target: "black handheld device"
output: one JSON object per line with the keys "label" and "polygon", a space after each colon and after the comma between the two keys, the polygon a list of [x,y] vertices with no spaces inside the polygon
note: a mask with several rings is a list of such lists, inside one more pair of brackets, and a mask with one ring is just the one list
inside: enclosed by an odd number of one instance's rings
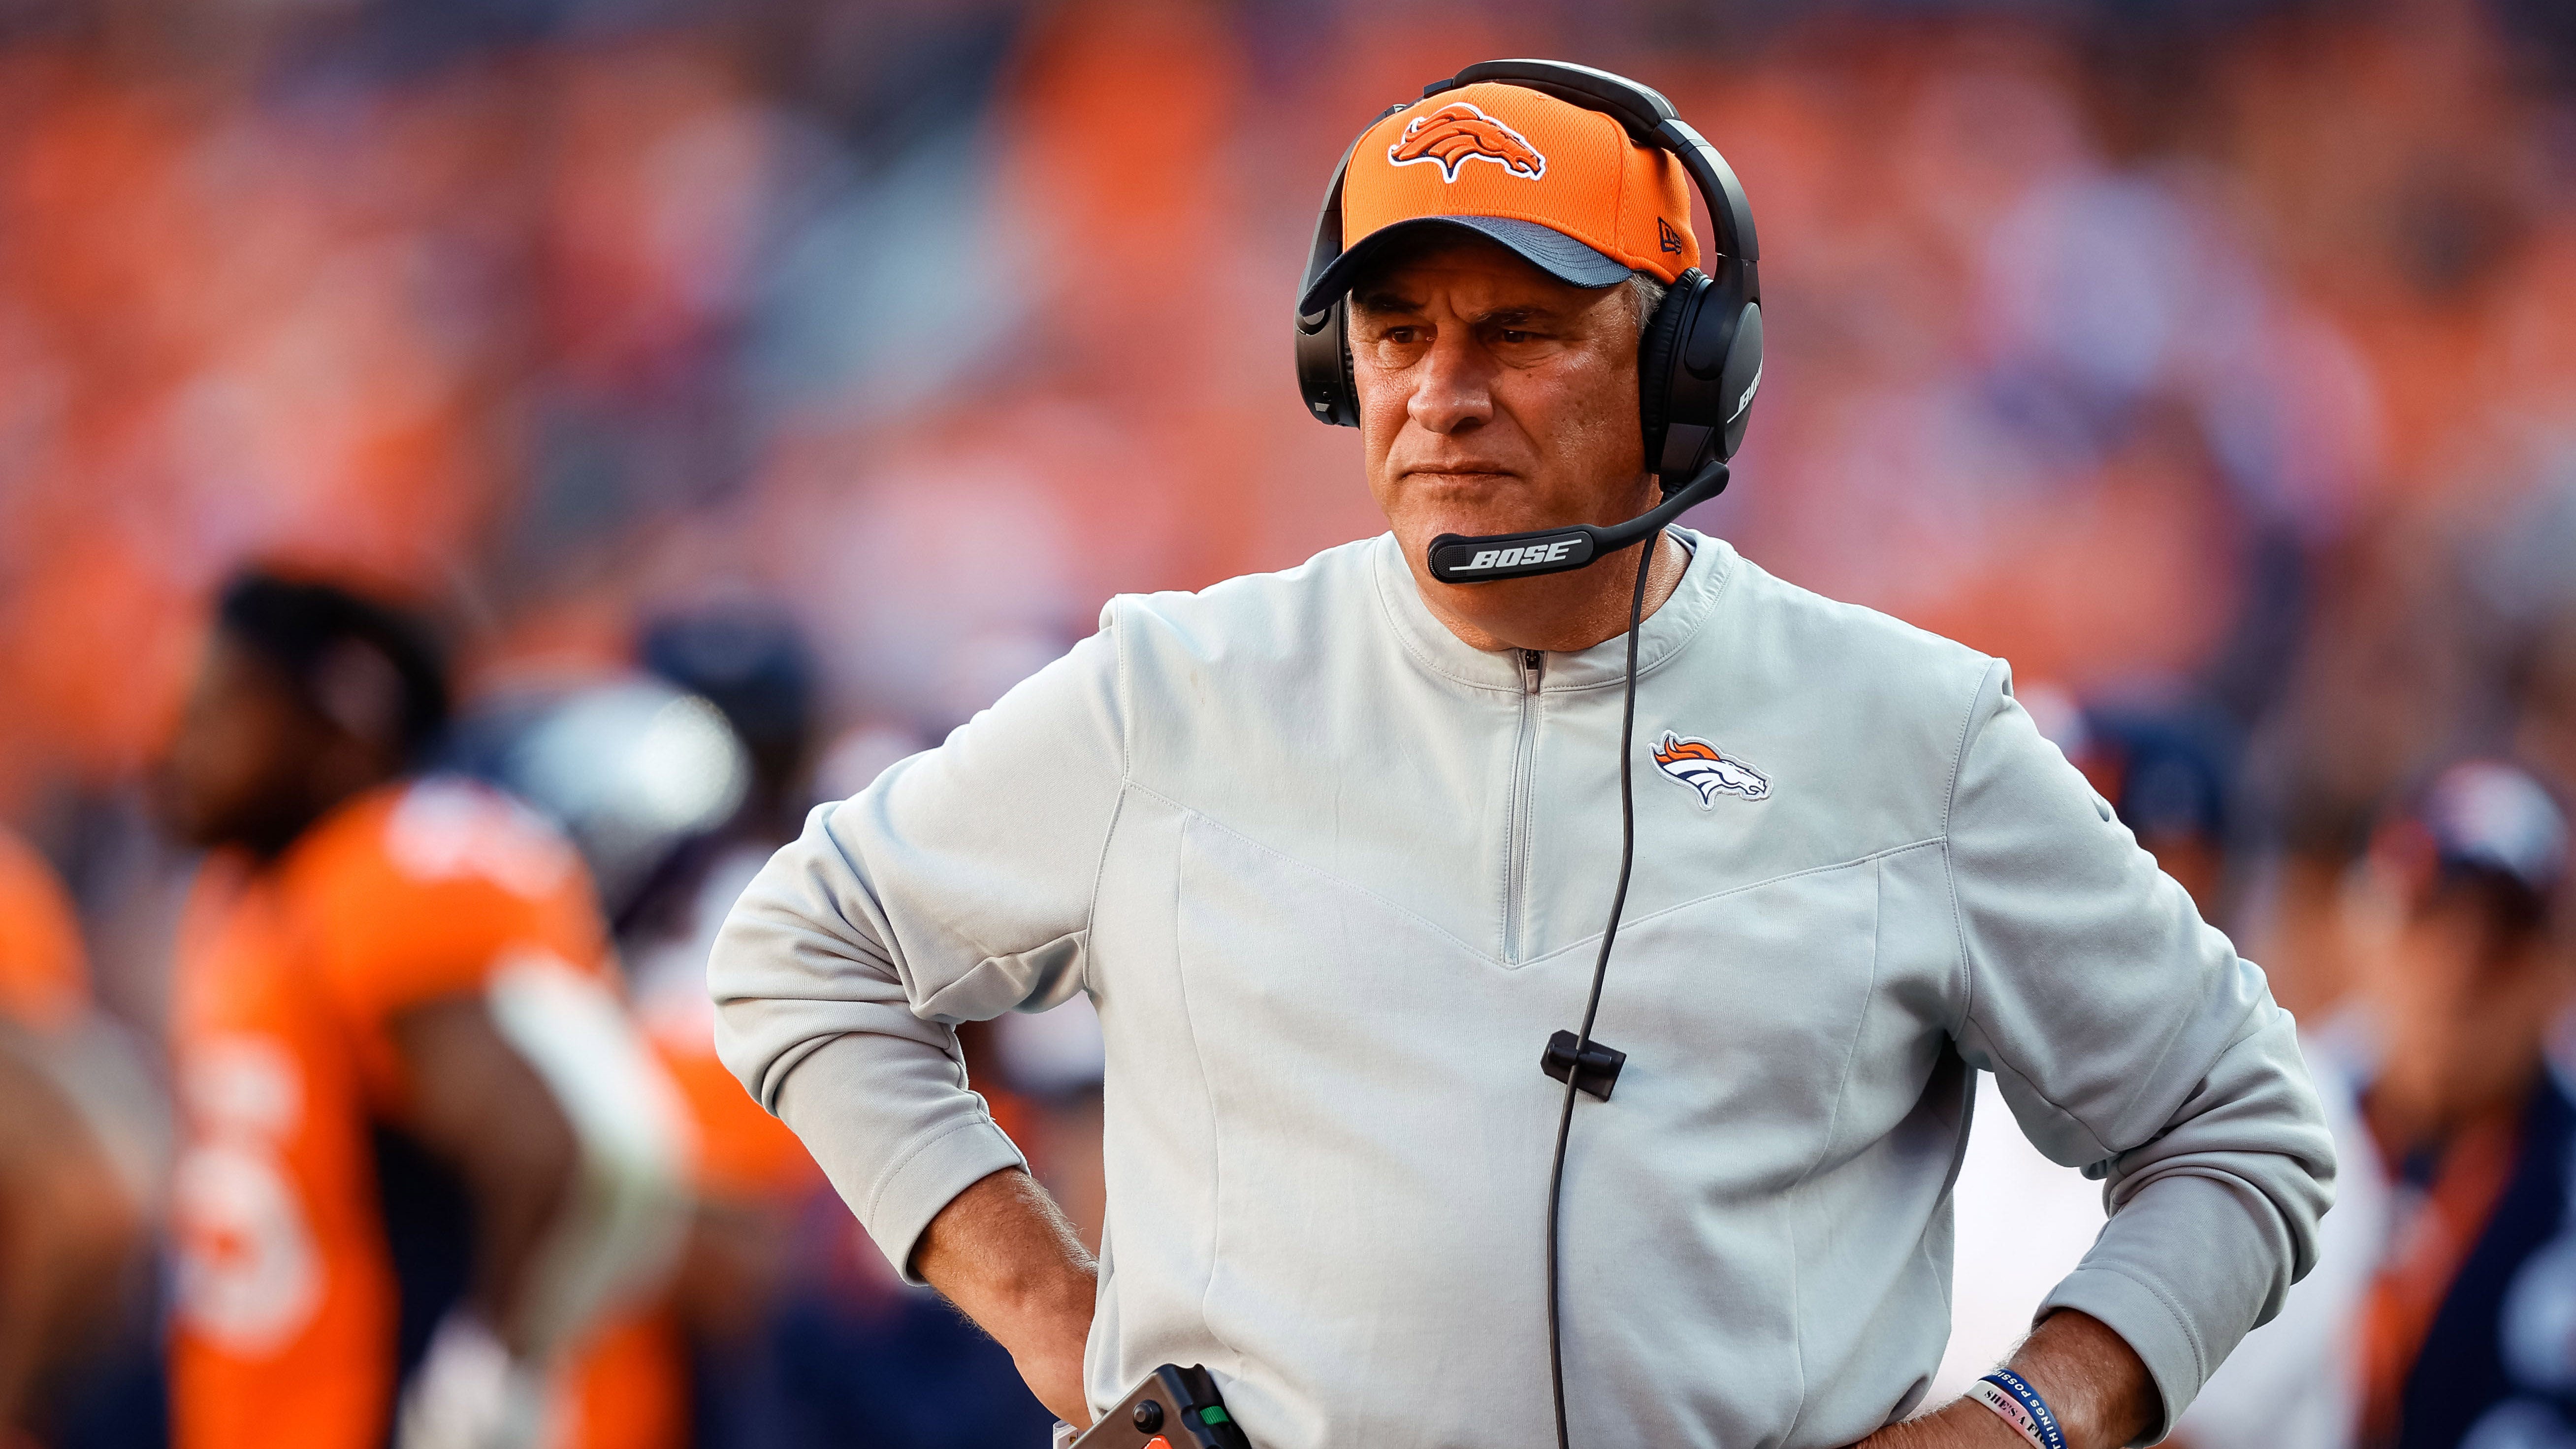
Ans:
{"label": "black handheld device", "polygon": [[1204,1367],[1166,1364],[1153,1371],[1116,1405],[1072,1442],[1071,1449],[1250,1449],[1247,1439],[1228,1414],[1213,1378]]}

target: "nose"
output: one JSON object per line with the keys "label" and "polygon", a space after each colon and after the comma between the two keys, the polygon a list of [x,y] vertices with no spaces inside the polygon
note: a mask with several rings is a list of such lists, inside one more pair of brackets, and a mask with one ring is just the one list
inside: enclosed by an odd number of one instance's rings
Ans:
{"label": "nose", "polygon": [[1443,326],[1420,365],[1417,384],[1408,402],[1408,415],[1413,423],[1438,436],[1469,433],[1491,421],[1494,407],[1491,385],[1495,362],[1467,328]]}

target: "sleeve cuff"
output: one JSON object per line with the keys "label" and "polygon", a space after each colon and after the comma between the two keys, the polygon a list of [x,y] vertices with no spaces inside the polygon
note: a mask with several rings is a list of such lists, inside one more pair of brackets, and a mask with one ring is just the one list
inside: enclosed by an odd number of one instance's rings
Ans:
{"label": "sleeve cuff", "polygon": [[869,1050],[868,1038],[844,1036],[807,1056],[779,1085],[779,1116],[797,1133],[868,1234],[906,1283],[922,1284],[910,1267],[915,1247],[932,1219],[966,1188],[997,1171],[1027,1165],[1019,1150],[992,1120],[981,1099],[956,1082],[953,1065],[939,1055],[922,1062],[905,1053],[889,1059]]}
{"label": "sleeve cuff", "polygon": [[2034,1316],[2034,1322],[2061,1308],[2089,1314],[2116,1332],[2142,1360],[2156,1386],[2161,1406],[2160,1417],[2132,1444],[2147,1445],[2161,1441],[2203,1384],[2209,1368],[2180,1311],[2149,1286],[2123,1272],[2110,1268],[2081,1267],[2052,1290]]}
{"label": "sleeve cuff", "polygon": [[924,1284],[911,1267],[914,1250],[936,1214],[966,1189],[992,1173],[1026,1165],[1023,1154],[987,1116],[959,1124],[925,1142],[888,1172],[870,1206],[859,1214],[871,1237],[907,1283]]}

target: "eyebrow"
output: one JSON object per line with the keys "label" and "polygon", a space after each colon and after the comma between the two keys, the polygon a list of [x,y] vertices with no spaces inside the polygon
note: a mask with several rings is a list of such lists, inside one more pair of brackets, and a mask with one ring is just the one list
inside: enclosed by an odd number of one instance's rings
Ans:
{"label": "eyebrow", "polygon": [[1410,312],[1422,310],[1422,303],[1389,289],[1380,288],[1352,294],[1352,301],[1356,310],[1363,312]]}
{"label": "eyebrow", "polygon": [[[1560,320],[1562,314],[1559,310],[1541,305],[1525,305],[1491,309],[1467,319],[1472,326],[1513,327]],[[1389,290],[1374,290],[1353,295],[1354,308],[1361,313],[1409,313],[1423,310],[1423,303]]]}

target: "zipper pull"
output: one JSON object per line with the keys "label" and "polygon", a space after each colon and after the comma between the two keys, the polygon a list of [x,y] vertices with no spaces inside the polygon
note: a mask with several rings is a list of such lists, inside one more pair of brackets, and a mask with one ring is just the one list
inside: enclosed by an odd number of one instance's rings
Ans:
{"label": "zipper pull", "polygon": [[1535,649],[1524,649],[1523,656],[1526,692],[1535,696],[1540,691],[1544,657],[1543,652]]}

